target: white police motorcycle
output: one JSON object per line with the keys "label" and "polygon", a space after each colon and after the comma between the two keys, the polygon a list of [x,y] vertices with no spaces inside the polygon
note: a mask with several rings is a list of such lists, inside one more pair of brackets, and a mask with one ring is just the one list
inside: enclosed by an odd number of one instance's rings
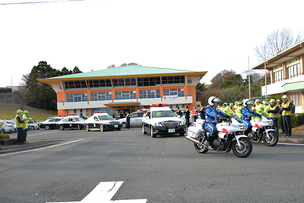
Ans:
{"label": "white police motorcycle", "polygon": [[188,129],[186,139],[190,141],[194,142],[194,147],[198,153],[205,153],[209,150],[213,150],[225,152],[230,152],[232,148],[232,151],[237,157],[244,158],[250,155],[252,151],[252,144],[249,138],[243,134],[245,128],[243,122],[232,117],[221,117],[220,122],[216,124],[217,132],[212,142],[213,147],[208,146],[207,142],[208,140],[209,133],[203,126],[203,120],[198,119],[194,126],[190,126]]}
{"label": "white police motorcycle", "polygon": [[267,146],[275,146],[277,143],[279,139],[278,136],[273,127],[273,122],[269,117],[267,114],[263,113],[260,119],[255,119],[250,121],[250,122],[252,126],[251,130],[247,135],[252,142],[259,142],[263,141],[263,143]]}

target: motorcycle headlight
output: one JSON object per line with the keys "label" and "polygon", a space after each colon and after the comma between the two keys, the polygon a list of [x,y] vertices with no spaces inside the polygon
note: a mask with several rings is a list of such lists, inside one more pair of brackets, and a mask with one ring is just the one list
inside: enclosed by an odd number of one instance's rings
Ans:
{"label": "motorcycle headlight", "polygon": [[242,132],[243,131],[245,130],[245,127],[246,126],[243,125],[239,126]]}

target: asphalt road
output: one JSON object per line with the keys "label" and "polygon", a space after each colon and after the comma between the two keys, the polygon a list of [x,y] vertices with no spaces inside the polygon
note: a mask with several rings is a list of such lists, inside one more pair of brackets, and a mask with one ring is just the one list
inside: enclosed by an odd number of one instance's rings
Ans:
{"label": "asphalt road", "polygon": [[[0,202],[7,203],[85,202],[85,198],[100,182],[124,181],[117,191],[113,195],[112,200],[119,202],[127,200],[134,203],[136,199],[145,200],[149,202],[265,202],[303,202],[304,180],[304,145],[279,144],[274,147],[268,147],[262,144],[254,143],[252,154],[246,158],[238,158],[232,153],[209,152],[201,155],[194,150],[193,143],[180,136],[159,136],[153,139],[149,135],[143,135],[140,128],[134,128],[128,130],[101,132],[87,132],[83,130],[49,130],[29,131],[28,140],[65,140],[65,142],[53,146],[15,153],[1,154],[0,159]],[[87,202],[95,202],[87,199]]]}

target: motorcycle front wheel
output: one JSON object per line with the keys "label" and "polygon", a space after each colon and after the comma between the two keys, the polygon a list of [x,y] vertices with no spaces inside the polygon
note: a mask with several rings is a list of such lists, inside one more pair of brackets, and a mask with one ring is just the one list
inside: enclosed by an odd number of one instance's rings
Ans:
{"label": "motorcycle front wheel", "polygon": [[233,152],[236,156],[240,158],[244,158],[250,155],[252,151],[252,144],[249,138],[247,137],[242,137],[238,139],[240,140],[239,141],[241,146],[239,146],[236,140],[232,142],[232,148]]}
{"label": "motorcycle front wheel", "polygon": [[274,132],[272,131],[268,133],[269,137],[269,140],[266,134],[264,134],[263,138],[263,142],[264,142],[266,146],[275,146],[277,144],[278,140],[278,135]]}

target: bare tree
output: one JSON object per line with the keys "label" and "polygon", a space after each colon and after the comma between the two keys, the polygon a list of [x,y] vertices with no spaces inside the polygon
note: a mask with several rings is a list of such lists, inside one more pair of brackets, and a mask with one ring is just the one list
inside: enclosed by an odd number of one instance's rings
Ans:
{"label": "bare tree", "polygon": [[265,42],[259,45],[257,45],[254,49],[256,55],[260,61],[264,61],[268,58],[278,54],[280,52],[284,50],[303,39],[303,38],[300,31],[295,35],[291,28],[286,28],[286,27],[282,29],[274,29],[271,33],[267,35],[266,40]]}

